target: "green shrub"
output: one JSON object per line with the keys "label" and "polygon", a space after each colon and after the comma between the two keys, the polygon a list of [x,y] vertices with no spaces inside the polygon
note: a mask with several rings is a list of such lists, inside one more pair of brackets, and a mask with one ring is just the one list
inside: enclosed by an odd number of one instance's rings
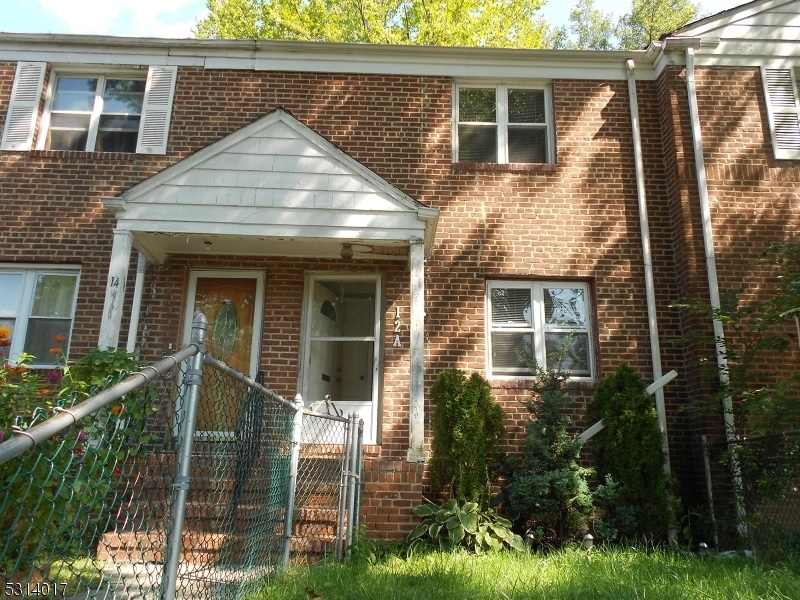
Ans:
{"label": "green shrub", "polygon": [[605,509],[613,514],[618,511],[624,512],[626,524],[619,524],[619,535],[626,538],[639,537],[651,540],[665,536],[670,525],[669,481],[664,469],[663,437],[658,424],[658,419],[653,400],[646,392],[646,384],[640,375],[624,362],[619,366],[614,374],[603,379],[596,387],[593,400],[589,406],[589,414],[595,420],[603,419],[605,427],[592,441],[598,476],[615,483],[617,500]]}
{"label": "green shrub", "polygon": [[419,544],[429,544],[448,551],[461,547],[476,553],[506,549],[524,550],[525,546],[520,536],[513,534],[511,522],[494,514],[491,509],[481,510],[476,502],[459,503],[456,499],[451,499],[443,506],[427,503],[416,507],[413,512],[424,519],[407,537],[407,544],[411,548]]}
{"label": "green shrub", "polygon": [[500,495],[509,515],[520,529],[531,536],[537,544],[559,545],[581,536],[585,531],[594,508],[592,495],[588,482],[594,471],[580,466],[577,460],[583,444],[582,440],[572,437],[567,430],[571,423],[570,417],[563,412],[570,400],[567,372],[543,369],[533,362],[531,366],[535,379],[531,386],[532,400],[526,401],[526,407],[531,414],[521,456],[510,457],[507,468],[508,483]]}
{"label": "green shrub", "polygon": [[501,449],[506,437],[503,409],[495,402],[489,383],[477,373],[473,373],[469,378],[459,369],[450,369],[440,373],[431,389],[430,397],[434,407],[432,421],[433,434],[430,466],[432,487],[435,494],[446,499],[456,498],[462,501],[476,502],[481,508],[487,508],[489,503],[492,465],[499,462]]}

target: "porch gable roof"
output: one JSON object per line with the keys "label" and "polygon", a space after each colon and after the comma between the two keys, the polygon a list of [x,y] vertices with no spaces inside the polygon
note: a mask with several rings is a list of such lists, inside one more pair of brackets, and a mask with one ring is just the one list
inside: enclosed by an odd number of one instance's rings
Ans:
{"label": "porch gable roof", "polygon": [[117,230],[131,231],[136,245],[153,259],[162,260],[167,254],[192,252],[213,246],[214,253],[257,254],[275,253],[279,241],[282,245],[278,253],[296,256],[335,256],[342,243],[357,244],[374,258],[405,255],[399,250],[415,238],[424,240],[427,253],[431,249],[439,211],[423,206],[280,108],[147,179],[114,198],[104,198],[104,204],[117,217]]}

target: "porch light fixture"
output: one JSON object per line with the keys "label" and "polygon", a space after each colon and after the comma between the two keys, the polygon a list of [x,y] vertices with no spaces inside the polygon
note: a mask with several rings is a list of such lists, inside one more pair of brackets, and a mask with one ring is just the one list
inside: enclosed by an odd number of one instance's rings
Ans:
{"label": "porch light fixture", "polygon": [[347,260],[353,258],[354,254],[350,243],[343,243],[340,254],[341,258]]}

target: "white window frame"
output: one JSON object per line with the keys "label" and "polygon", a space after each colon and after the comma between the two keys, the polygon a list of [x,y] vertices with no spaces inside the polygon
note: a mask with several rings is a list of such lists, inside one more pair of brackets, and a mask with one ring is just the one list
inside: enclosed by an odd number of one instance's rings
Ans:
{"label": "white window frame", "polygon": [[787,66],[781,63],[777,65],[762,65],[761,70],[761,77],[764,88],[765,99],[769,123],[770,135],[775,159],[800,160],[800,66]]}
{"label": "white window frame", "polygon": [[[590,373],[586,375],[572,375],[569,379],[577,381],[594,381],[596,374],[594,347],[593,301],[589,284],[585,281],[535,280],[488,280],[486,287],[485,310],[486,352],[487,373],[490,379],[501,380],[516,380],[533,379],[533,374],[513,373],[494,373],[492,361],[492,337],[495,332],[531,334],[532,338],[533,353],[539,365],[546,365],[545,334],[570,332],[585,333],[588,338],[588,366]],[[583,290],[586,301],[586,328],[544,325],[544,288],[579,288]],[[527,327],[516,324],[508,324],[492,323],[492,302],[491,291],[496,288],[517,289],[528,289],[531,294],[531,322]]]}
{"label": "white window frame", "polygon": [[[46,150],[47,139],[50,128],[50,121],[55,100],[57,82],[60,78],[69,77],[92,77],[98,79],[93,108],[91,112],[86,147],[76,151],[94,152],[98,134],[100,118],[103,114],[103,93],[108,79],[124,79],[144,81],[146,86],[147,80],[147,74],[140,71],[99,72],[95,70],[80,69],[73,71],[55,71],[51,74],[47,92],[47,99],[42,117],[41,130],[37,143],[37,150]],[[141,122],[143,118],[144,107],[140,115],[140,123],[137,140],[141,137]],[[87,114],[81,112],[75,114]]]}
{"label": "white window frame", "polygon": [[[453,132],[452,136],[453,162],[457,163],[464,162],[459,160],[459,125],[461,125],[459,110],[460,90],[465,89],[495,89],[496,109],[497,145],[497,162],[492,164],[516,164],[509,162],[508,139],[508,93],[509,89],[518,90],[535,90],[544,92],[545,123],[541,124],[526,124],[510,123],[516,127],[529,126],[533,128],[545,129],[546,145],[546,161],[539,163],[515,163],[519,164],[553,164],[555,160],[555,145],[553,119],[551,85],[542,83],[538,84],[527,83],[523,84],[487,82],[456,83],[453,95]],[[465,122],[463,124],[468,125],[473,123]],[[479,124],[487,125],[487,121]]]}
{"label": "white window frame", "polygon": [[343,272],[309,272],[305,273],[302,323],[301,328],[300,358],[298,373],[298,388],[302,396],[307,403],[314,399],[309,398],[311,349],[312,342],[327,339],[312,336],[313,304],[314,283],[318,281],[349,282],[372,282],[375,287],[375,306],[373,335],[352,337],[336,336],[336,341],[369,341],[373,343],[371,400],[372,406],[371,418],[365,429],[364,443],[370,445],[379,444],[381,440],[381,412],[380,391],[382,385],[383,339],[384,317],[383,311],[384,301],[384,276],[380,273],[357,273],[342,271]]}
{"label": "white window frame", "polygon": [[[23,277],[20,295],[17,301],[16,314],[6,314],[0,310],[0,319],[9,318],[15,319],[15,323],[11,346],[6,349],[5,359],[11,364],[15,364],[24,350],[28,327],[34,300],[37,277],[41,275],[74,275],[76,280],[74,295],[72,302],[72,313],[69,317],[70,321],[69,331],[66,342],[62,347],[64,356],[69,356],[69,348],[71,343],[77,305],[77,299],[80,286],[80,267],[73,265],[49,265],[43,264],[22,266],[11,263],[0,263],[0,273],[7,274],[19,274]],[[35,362],[29,365],[38,368],[52,368],[58,364],[56,360],[49,361],[43,360],[51,357],[35,356]]]}

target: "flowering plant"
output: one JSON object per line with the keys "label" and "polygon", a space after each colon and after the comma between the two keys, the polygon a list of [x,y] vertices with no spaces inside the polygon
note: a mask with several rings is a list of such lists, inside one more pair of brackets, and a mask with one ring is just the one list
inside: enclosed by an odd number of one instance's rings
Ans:
{"label": "flowering plant", "polygon": [[[33,450],[0,465],[0,529],[7,540],[0,547],[0,577],[45,564],[53,556],[63,557],[93,550],[97,537],[109,527],[120,492],[127,459],[142,447],[144,419],[152,410],[141,395],[129,395],[117,404],[104,408],[70,428],[41,443]],[[35,357],[23,353],[13,366],[0,360],[0,441],[6,440],[51,416],[57,410],[70,408],[100,389],[116,382],[138,366],[130,354],[120,350],[92,351],[76,362],[67,361],[62,350],[64,336],[56,336],[51,351],[58,361],[55,369],[45,372],[31,368]],[[6,330],[0,332],[3,340],[11,340]]]}

